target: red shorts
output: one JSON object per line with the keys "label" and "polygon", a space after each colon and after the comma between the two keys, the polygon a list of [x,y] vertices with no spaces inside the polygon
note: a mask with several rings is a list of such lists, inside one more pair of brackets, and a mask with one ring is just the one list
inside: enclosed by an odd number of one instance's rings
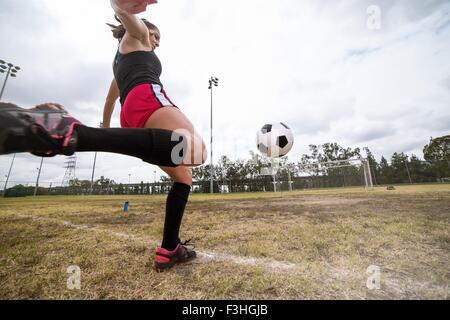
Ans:
{"label": "red shorts", "polygon": [[165,92],[160,85],[154,84],[140,84],[133,88],[128,94],[121,109],[120,120],[122,128],[144,128],[146,123],[153,113],[157,110],[164,107],[171,106],[176,107],[167,96]]}

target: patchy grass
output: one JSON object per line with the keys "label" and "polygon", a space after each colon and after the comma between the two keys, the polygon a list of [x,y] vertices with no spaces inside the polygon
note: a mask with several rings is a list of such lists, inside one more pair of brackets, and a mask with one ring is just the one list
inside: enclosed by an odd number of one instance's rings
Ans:
{"label": "patchy grass", "polygon": [[[0,299],[449,299],[450,288],[450,185],[445,185],[399,186],[394,192],[379,187],[371,191],[359,189],[326,189],[273,194],[269,193],[221,195],[193,195],[187,209],[182,230],[183,238],[194,238],[200,257],[190,264],[179,266],[165,273],[154,273],[151,269],[154,247],[159,244],[162,234],[165,196],[61,197],[44,197],[0,200]],[[81,270],[81,290],[67,290],[68,266],[77,265]],[[366,271],[371,264],[380,267],[380,290],[369,290],[366,285],[369,275]],[[121,211],[125,201],[130,201],[130,212],[126,215]]]}

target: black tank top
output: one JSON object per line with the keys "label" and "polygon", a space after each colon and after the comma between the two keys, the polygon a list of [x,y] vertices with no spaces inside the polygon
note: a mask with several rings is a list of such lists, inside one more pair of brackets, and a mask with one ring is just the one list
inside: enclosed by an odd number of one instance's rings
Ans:
{"label": "black tank top", "polygon": [[144,83],[157,84],[163,87],[161,83],[160,78],[162,71],[162,66],[160,61],[154,52],[155,51],[137,51],[126,54],[122,54],[118,51],[114,60],[113,69],[114,75],[120,91],[120,101],[122,106],[129,92],[136,86]]}

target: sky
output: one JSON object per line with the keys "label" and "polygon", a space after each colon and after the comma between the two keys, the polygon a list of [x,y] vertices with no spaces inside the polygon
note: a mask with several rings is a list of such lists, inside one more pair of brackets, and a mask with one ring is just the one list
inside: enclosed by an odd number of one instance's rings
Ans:
{"label": "sky", "polygon": [[[141,15],[157,25],[161,32],[161,43],[156,52],[163,65],[162,82],[171,100],[180,107],[209,145],[211,103],[207,80],[213,75],[221,80],[213,92],[214,162],[223,154],[232,159],[249,158],[249,151],[256,152],[256,133],[264,124],[281,121],[292,127],[296,141],[288,159],[296,161],[309,150],[308,145],[336,142],[345,147],[368,147],[379,161],[382,155],[389,159],[395,151],[423,157],[422,150],[430,138],[450,134],[450,2],[443,0],[346,0],[338,1],[316,0],[282,0],[276,1],[246,0],[183,0],[173,1],[161,0]],[[117,43],[106,24],[115,22],[109,0],[0,0],[0,59],[22,67],[17,77],[8,80],[2,100],[28,107],[48,101],[61,103],[84,124],[97,127],[102,119],[103,105],[112,77],[112,60],[117,49]],[[95,177],[105,176],[122,183],[158,180],[163,173],[156,167],[126,156],[98,153]],[[27,154],[18,154],[11,172],[10,183],[35,184],[41,159]],[[44,160],[40,181],[42,185],[59,185],[64,177],[66,157],[60,156]],[[94,153],[78,153],[76,175],[78,179],[91,180]],[[0,188],[12,162],[12,155],[0,156]],[[112,127],[119,127],[120,103],[113,113]],[[3,85],[4,74],[0,74],[0,80]]]}

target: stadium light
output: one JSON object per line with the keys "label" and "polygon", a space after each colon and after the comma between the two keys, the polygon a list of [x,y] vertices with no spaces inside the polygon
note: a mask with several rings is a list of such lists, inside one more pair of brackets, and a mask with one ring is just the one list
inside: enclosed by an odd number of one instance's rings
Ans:
{"label": "stadium light", "polygon": [[6,76],[3,84],[2,89],[0,93],[0,99],[1,101],[6,85],[8,80],[10,76],[13,77],[17,77],[17,74],[19,70],[21,70],[22,69],[18,66],[13,65],[12,63],[8,63],[3,60],[0,60],[0,73],[6,73]]}
{"label": "stadium light", "polygon": [[220,80],[216,77],[211,77],[209,80],[209,86],[208,88],[211,92],[211,144],[210,148],[211,156],[210,162],[211,160],[210,171],[210,193],[212,194],[214,193],[213,184],[213,133],[213,86],[218,87],[219,81]]}

